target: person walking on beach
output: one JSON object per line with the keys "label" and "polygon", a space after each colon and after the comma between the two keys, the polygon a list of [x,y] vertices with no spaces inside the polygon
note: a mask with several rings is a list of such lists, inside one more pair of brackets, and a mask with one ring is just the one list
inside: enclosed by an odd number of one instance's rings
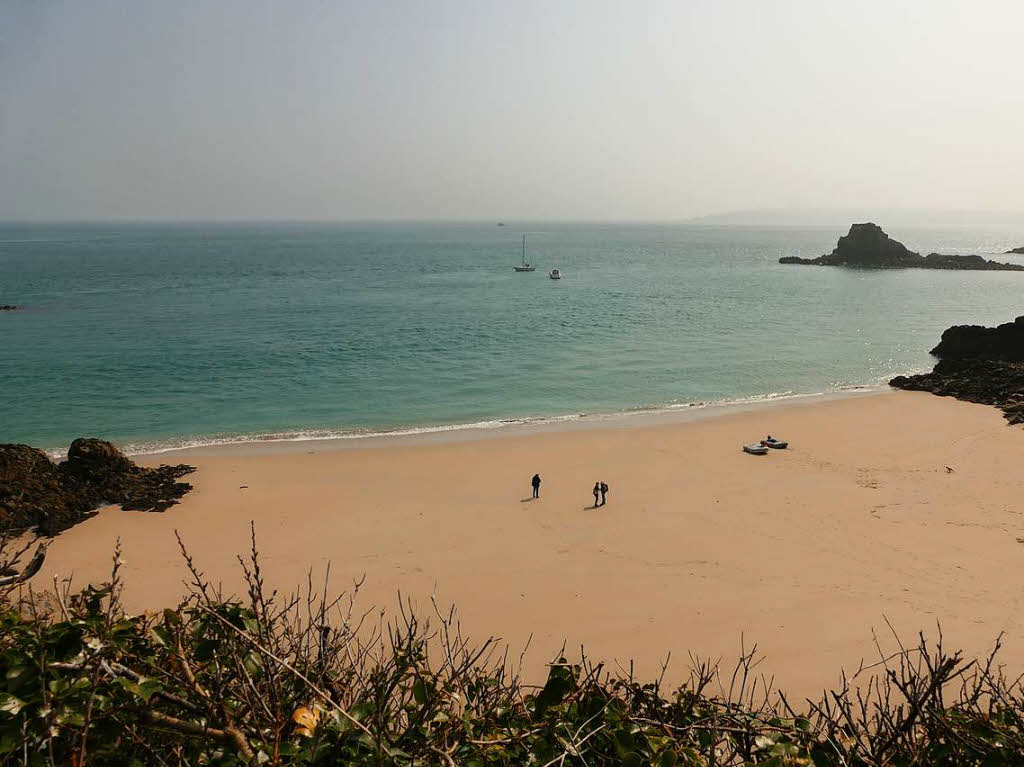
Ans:
{"label": "person walking on beach", "polygon": [[597,508],[599,505],[599,496],[601,489],[601,483],[598,481],[596,481],[593,489],[594,503],[594,508]]}
{"label": "person walking on beach", "polygon": [[605,482],[601,481],[600,485],[601,501],[600,505],[603,506],[606,502],[606,495],[608,491],[609,487]]}
{"label": "person walking on beach", "polygon": [[532,498],[539,498],[539,488],[541,483],[541,479],[539,474],[535,474],[532,478],[531,482],[532,486],[533,493]]}

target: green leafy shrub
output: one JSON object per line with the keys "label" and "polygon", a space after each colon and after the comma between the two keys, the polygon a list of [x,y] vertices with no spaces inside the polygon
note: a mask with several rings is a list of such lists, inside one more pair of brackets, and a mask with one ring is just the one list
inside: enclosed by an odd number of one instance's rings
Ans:
{"label": "green leafy shrub", "polygon": [[992,656],[977,664],[926,640],[886,658],[799,713],[756,674],[756,652],[743,653],[731,675],[695,659],[687,683],[667,690],[660,679],[644,683],[581,658],[571,663],[560,653],[541,688],[530,687],[494,641],[473,644],[463,637],[453,610],[422,621],[401,599],[396,620],[354,612],[359,583],[346,595],[331,597],[311,585],[289,598],[266,590],[254,541],[250,558],[242,563],[249,589],[246,599],[225,599],[211,587],[182,548],[193,577],[191,595],[179,606],[156,615],[126,616],[119,605],[120,579],[117,554],[109,584],[44,596],[23,586],[9,588],[0,603],[0,765],[30,765],[438,765],[551,767],[737,765],[995,765],[1024,763],[1021,687],[1003,677]]}

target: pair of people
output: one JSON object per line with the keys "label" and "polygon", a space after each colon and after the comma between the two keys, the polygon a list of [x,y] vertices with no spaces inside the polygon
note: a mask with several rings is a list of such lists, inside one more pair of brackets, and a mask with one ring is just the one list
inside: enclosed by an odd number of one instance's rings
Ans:
{"label": "pair of people", "polygon": [[[594,508],[606,504],[606,497],[609,487],[604,481],[596,481],[593,490],[594,500]],[[539,474],[534,474],[531,480],[533,494],[532,495],[533,498],[539,498],[539,490],[541,483],[541,479]]]}

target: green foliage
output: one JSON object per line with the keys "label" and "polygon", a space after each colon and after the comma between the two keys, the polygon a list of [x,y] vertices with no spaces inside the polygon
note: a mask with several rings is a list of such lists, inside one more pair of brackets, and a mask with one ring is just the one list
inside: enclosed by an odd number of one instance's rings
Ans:
{"label": "green foliage", "polygon": [[687,682],[675,690],[610,673],[582,658],[575,664],[559,656],[540,689],[524,685],[490,641],[475,647],[461,636],[453,614],[439,615],[434,629],[404,607],[394,624],[372,627],[353,615],[354,594],[336,601],[315,593],[288,599],[265,593],[255,549],[245,569],[250,587],[247,601],[220,599],[192,566],[195,582],[192,596],[175,609],[151,616],[124,616],[119,607],[117,565],[109,585],[61,595],[48,613],[37,599],[11,594],[0,602],[0,765],[306,765],[391,765],[695,767],[699,765],[995,765],[1024,763],[1023,699],[1019,685],[1005,681],[991,658],[977,665],[925,642],[888,660],[856,690],[844,686],[799,715],[754,677],[754,653],[743,655],[724,697],[708,692],[719,677],[713,665],[696,663]]}

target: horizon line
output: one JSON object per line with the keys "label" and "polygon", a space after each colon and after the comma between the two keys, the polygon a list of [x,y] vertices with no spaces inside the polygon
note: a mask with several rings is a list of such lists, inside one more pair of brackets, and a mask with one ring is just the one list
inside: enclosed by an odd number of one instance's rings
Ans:
{"label": "horizon line", "polygon": [[[438,224],[488,224],[496,226],[527,223],[632,224],[664,224],[669,225],[713,223],[743,226],[772,224],[754,224],[738,222],[716,222],[715,219],[761,216],[837,216],[863,218],[867,212],[860,206],[844,207],[787,207],[734,209],[685,217],[618,218],[530,217],[512,217],[508,218],[475,216],[465,217],[431,216],[370,216],[327,218],[321,217],[252,217],[240,216],[210,217],[142,216],[0,218],[0,225],[131,224],[379,224],[383,223]],[[1006,209],[981,209],[880,207],[869,214],[866,220],[904,215],[948,216],[959,218],[974,216],[989,218],[1024,218],[1024,210]],[[829,226],[826,222],[806,226]],[[774,224],[788,227],[794,224]]]}

